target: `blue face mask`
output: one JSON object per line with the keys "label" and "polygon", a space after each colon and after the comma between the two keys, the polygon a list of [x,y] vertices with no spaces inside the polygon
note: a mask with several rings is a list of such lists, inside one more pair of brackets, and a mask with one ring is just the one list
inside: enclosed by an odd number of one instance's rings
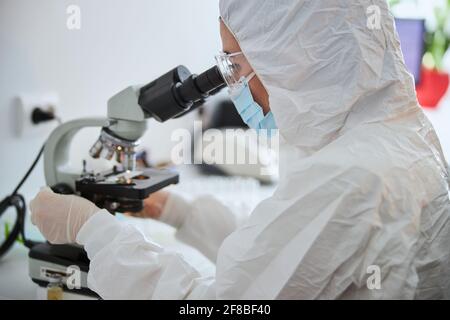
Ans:
{"label": "blue face mask", "polygon": [[267,113],[264,117],[263,110],[259,104],[254,101],[248,82],[248,79],[244,79],[241,84],[237,88],[233,88],[230,92],[230,96],[235,106],[243,121],[251,128],[261,132],[261,130],[267,130],[268,137],[274,135],[274,130],[278,129],[272,112]]}

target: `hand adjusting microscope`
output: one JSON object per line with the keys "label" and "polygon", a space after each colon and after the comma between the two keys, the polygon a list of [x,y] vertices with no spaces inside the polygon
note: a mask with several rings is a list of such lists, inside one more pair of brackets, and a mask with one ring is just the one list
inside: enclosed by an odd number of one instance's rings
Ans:
{"label": "hand adjusting microscope", "polygon": [[[147,169],[136,171],[136,149],[147,128],[147,119],[152,118],[162,122],[182,116],[201,105],[207,97],[220,91],[225,85],[224,77],[216,66],[199,75],[192,74],[185,66],[179,66],[159,78],[144,86],[130,86],[112,97],[108,102],[108,113],[106,118],[90,118],[74,120],[61,125],[53,131],[45,145],[44,154],[44,166],[46,182],[55,192],[65,194],[77,194],[95,203],[98,207],[107,209],[111,212],[137,212],[143,209],[143,202],[150,194],[179,181],[179,176],[175,171],[167,170]],[[77,265],[81,272],[81,293],[93,294],[87,287],[87,276],[89,261],[84,250],[80,246],[68,245],[59,246],[43,243],[33,247],[29,254],[30,259],[29,270],[31,278],[41,286],[46,286],[51,277],[56,274],[67,278],[67,267]],[[90,172],[74,173],[67,172],[70,143],[77,132],[86,127],[102,127],[99,139],[90,150],[90,155],[94,158],[116,159],[121,165],[109,171],[95,174]]]}
{"label": "hand adjusting microscope", "polygon": [[[214,67],[199,75],[192,75],[186,67],[180,66],[145,86],[131,86],[112,97],[108,102],[108,118],[91,118],[77,120],[66,123],[57,128],[50,136],[44,151],[45,173],[46,183],[56,192],[67,194],[77,193],[93,202],[99,207],[107,209],[112,212],[121,212],[128,211],[139,212],[142,208],[142,201],[150,194],[170,184],[178,182],[178,175],[167,171],[150,170],[145,172],[136,172],[136,149],[139,144],[139,140],[147,129],[147,118],[153,118],[160,122],[164,122],[175,117],[178,117],[191,110],[194,105],[200,103],[213,92],[224,86],[224,81],[218,68]],[[66,172],[70,143],[75,134],[81,129],[86,127],[102,127],[101,133],[99,138],[90,151],[90,155],[94,158],[105,158],[110,160],[114,157],[123,165],[114,169],[110,172],[96,174],[84,172],[80,175]]]}

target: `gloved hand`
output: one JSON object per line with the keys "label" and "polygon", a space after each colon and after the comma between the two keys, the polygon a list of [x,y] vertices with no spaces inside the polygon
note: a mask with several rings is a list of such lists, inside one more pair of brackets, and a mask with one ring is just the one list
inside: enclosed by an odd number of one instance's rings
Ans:
{"label": "gloved hand", "polygon": [[53,244],[59,244],[74,243],[79,231],[89,218],[100,210],[97,206],[85,199],[74,195],[63,195],[55,194],[48,186],[40,191],[30,204],[30,208],[32,213],[31,220],[33,224],[37,226],[46,239]]}
{"label": "gloved hand", "polygon": [[157,220],[160,218],[170,193],[164,191],[160,191],[152,194],[146,199],[144,201],[144,208],[140,212],[134,213],[127,213],[127,215],[135,217],[144,218],[149,218]]}

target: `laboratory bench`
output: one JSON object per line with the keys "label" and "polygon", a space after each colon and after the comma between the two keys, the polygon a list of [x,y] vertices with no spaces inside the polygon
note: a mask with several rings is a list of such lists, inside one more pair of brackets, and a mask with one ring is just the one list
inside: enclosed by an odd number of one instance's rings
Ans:
{"label": "laboratory bench", "polygon": [[[28,249],[18,243],[0,260],[0,299],[31,300],[46,300],[46,288],[41,288],[31,280],[28,274]],[[168,250],[181,253],[187,261],[197,268],[202,275],[213,275],[215,271],[215,267],[209,260],[196,250],[176,240],[174,236],[175,230],[172,228],[155,221],[132,218],[125,218],[131,221],[127,221],[135,226],[159,244],[163,246]],[[64,300],[91,299],[85,296],[78,295],[64,292]]]}
{"label": "laboratory bench", "polygon": [[[258,182],[252,179],[202,176],[191,170],[184,168],[180,170],[181,180],[179,185],[169,187],[172,191],[191,199],[199,195],[212,194],[224,201],[232,201],[237,204],[241,201],[251,202],[254,207],[260,201],[268,197],[273,193],[275,186],[260,186]],[[22,300],[46,299],[46,288],[41,288],[31,280],[28,274],[28,249],[17,242],[6,255],[0,259],[0,299],[17,299]],[[197,250],[178,241],[175,237],[175,229],[169,226],[153,220],[128,217],[118,214],[117,218],[132,224],[154,241],[166,248],[180,253],[204,275],[213,275],[215,271],[215,266]],[[27,236],[34,240],[36,236],[36,228],[31,226],[28,214],[26,224],[28,229],[34,229],[34,233],[27,231]],[[85,299],[85,297],[64,293],[64,299]],[[25,195],[28,202],[32,199],[32,195]]]}
{"label": "laboratory bench", "polygon": [[[41,288],[31,280],[28,274],[28,249],[17,242],[14,247],[0,260],[0,299],[12,299],[25,300],[46,299],[46,288]],[[152,239],[169,250],[173,250],[179,252],[204,275],[209,275],[214,274],[215,268],[213,264],[198,251],[176,240],[174,235],[176,231],[172,228],[155,221],[132,218],[124,218],[129,220],[128,222],[134,225]],[[65,300],[82,299],[87,299],[87,297],[74,294],[64,293]]]}

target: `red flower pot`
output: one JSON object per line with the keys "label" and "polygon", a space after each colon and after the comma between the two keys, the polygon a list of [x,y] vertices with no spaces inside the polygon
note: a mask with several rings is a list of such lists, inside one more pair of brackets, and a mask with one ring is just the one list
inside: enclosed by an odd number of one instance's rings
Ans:
{"label": "red flower pot", "polygon": [[435,70],[427,69],[422,67],[421,81],[416,87],[417,94],[420,105],[424,107],[432,108],[436,108],[439,104],[439,103],[446,93],[448,89],[450,81],[450,77],[449,74]]}

